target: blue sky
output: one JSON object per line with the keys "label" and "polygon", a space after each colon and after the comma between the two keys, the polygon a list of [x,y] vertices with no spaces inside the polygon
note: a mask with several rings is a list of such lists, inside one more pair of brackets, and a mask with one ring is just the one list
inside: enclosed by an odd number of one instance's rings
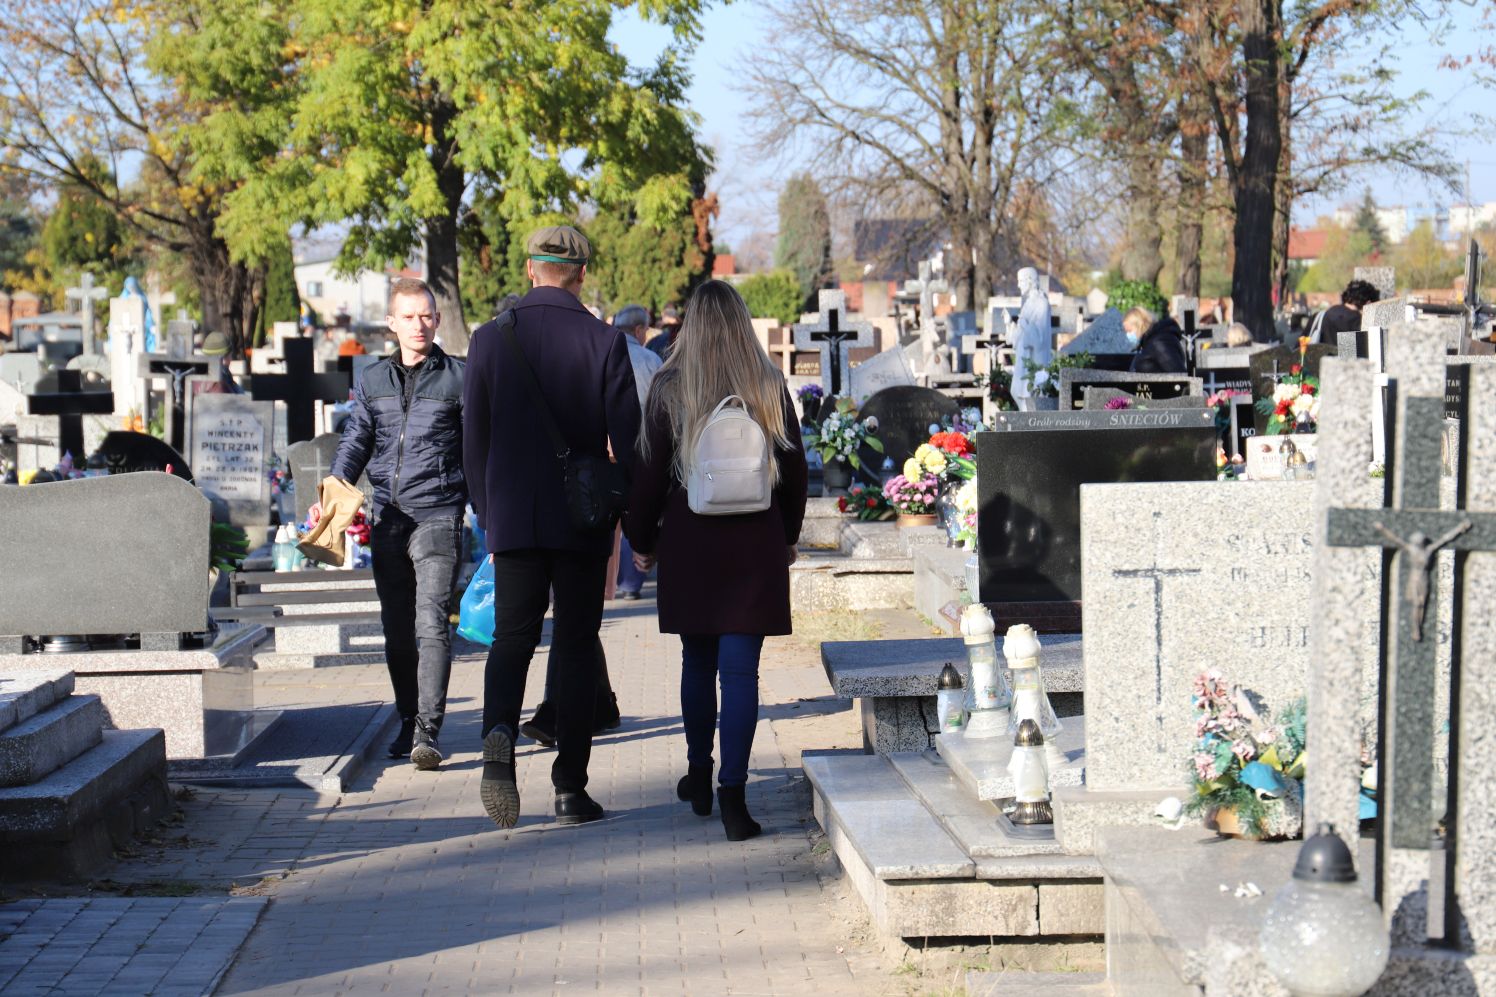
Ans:
{"label": "blue sky", "polygon": [[[764,8],[754,0],[740,0],[734,4],[713,6],[704,17],[703,39],[690,61],[694,81],[688,93],[692,106],[702,117],[701,133],[717,153],[718,172],[711,183],[723,202],[723,213],[716,227],[721,239],[731,244],[757,227],[773,228],[777,187],[786,174],[775,157],[747,141],[749,98],[735,88],[741,71],[756,50],[768,45]],[[1496,42],[1491,33],[1476,32],[1481,14],[1472,6],[1454,3],[1455,29],[1442,44],[1430,41],[1422,30],[1410,31],[1398,47],[1399,91],[1407,94],[1423,88],[1431,93],[1424,115],[1437,120],[1462,120],[1496,105],[1496,93],[1474,85],[1469,74],[1437,69],[1442,53]],[[1358,200],[1363,187],[1370,185],[1377,201],[1383,205],[1403,204],[1418,214],[1428,213],[1436,202],[1457,200],[1423,182],[1386,174],[1373,174],[1355,182],[1346,194],[1296,206],[1294,224],[1311,225],[1316,215],[1330,213],[1338,203]],[[1496,141],[1461,139],[1450,148],[1451,157],[1462,165],[1469,160],[1472,199],[1477,203],[1496,200]],[[669,32],[629,14],[619,20],[611,35],[632,63],[648,64],[669,41]]]}

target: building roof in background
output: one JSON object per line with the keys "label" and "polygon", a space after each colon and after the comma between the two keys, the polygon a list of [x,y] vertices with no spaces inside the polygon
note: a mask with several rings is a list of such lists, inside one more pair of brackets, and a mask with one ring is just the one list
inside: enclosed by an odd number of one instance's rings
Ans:
{"label": "building roof in background", "polygon": [[714,257],[711,277],[716,278],[724,278],[736,274],[734,254],[719,254]]}
{"label": "building roof in background", "polygon": [[937,220],[932,218],[915,219],[889,218],[857,220],[854,225],[854,257],[859,263],[872,265],[862,279],[902,281],[918,277],[918,261],[932,257],[942,247],[944,237]]}
{"label": "building roof in background", "polygon": [[1323,256],[1329,232],[1325,229],[1303,229],[1291,228],[1289,235],[1288,256],[1289,260],[1317,260]]}

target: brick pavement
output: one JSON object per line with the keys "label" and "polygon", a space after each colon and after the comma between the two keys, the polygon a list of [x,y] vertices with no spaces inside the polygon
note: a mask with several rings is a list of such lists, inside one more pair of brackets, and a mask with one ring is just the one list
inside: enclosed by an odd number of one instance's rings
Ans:
{"label": "brick pavement", "polygon": [[42,994],[189,997],[210,993],[268,903],[263,898],[189,899],[100,897],[73,899],[26,899],[0,907],[0,991],[10,997],[31,997]]}
{"label": "brick pavement", "polygon": [[[815,827],[798,761],[802,720],[815,747],[858,745],[855,719],[845,705],[831,703],[815,650],[805,643],[774,639],[765,651],[763,712],[751,761],[749,803],[767,834],[745,844],[726,841],[718,818],[698,819],[673,794],[685,762],[678,703],[679,641],[658,633],[651,601],[610,604],[602,634],[625,723],[595,742],[589,790],[611,814],[604,822],[570,828],[550,824],[550,752],[523,742],[518,757],[523,816],[517,828],[501,832],[484,817],[478,799],[482,656],[465,654],[454,664],[449,717],[441,742],[449,758],[439,773],[419,773],[407,763],[378,761],[339,799],[295,791],[203,791],[185,804],[187,841],[118,866],[112,878],[228,885],[273,901],[216,992],[226,994],[446,993],[763,994],[862,994],[895,991],[842,894],[821,889],[811,852]],[[381,666],[260,675],[262,702],[348,702],[385,688]],[[541,696],[543,648],[526,689],[530,705]]]}

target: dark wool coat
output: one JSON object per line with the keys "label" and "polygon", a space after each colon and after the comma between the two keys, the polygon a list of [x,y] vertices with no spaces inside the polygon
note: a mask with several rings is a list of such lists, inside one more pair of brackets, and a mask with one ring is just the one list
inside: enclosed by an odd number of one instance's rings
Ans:
{"label": "dark wool coat", "polygon": [[[613,544],[612,530],[584,534],[571,525],[563,492],[561,463],[522,372],[501,332],[490,321],[472,334],[467,361],[463,419],[466,476],[472,500],[491,553],[535,548],[586,552],[607,556]],[[514,306],[515,336],[539,383],[544,400],[572,453],[605,456],[611,439],[615,458],[626,469],[632,468],[640,414],[632,367],[622,332],[592,316],[571,292],[557,287],[536,287]]]}
{"label": "dark wool coat", "polygon": [[403,373],[397,368],[398,354],[380,359],[365,369],[354,389],[354,402],[329,473],[351,484],[366,471],[373,490],[372,503],[376,518],[391,501],[416,518],[433,510],[460,512],[468,501],[462,463],[462,414],[464,364],[434,345],[430,354],[416,369]]}
{"label": "dark wool coat", "polygon": [[1165,318],[1155,323],[1140,340],[1138,350],[1131,363],[1129,371],[1143,373],[1186,373],[1187,365],[1180,327],[1172,318]]}
{"label": "dark wool coat", "polygon": [[695,635],[782,635],[792,633],[787,559],[788,547],[797,543],[806,507],[807,466],[797,417],[786,390],[784,397],[785,430],[792,446],[778,451],[780,478],[766,511],[734,516],[700,516],[689,511],[685,487],[670,470],[676,447],[667,421],[657,411],[647,422],[650,456],[637,466],[625,529],[634,551],[658,554],[658,608],[660,632]]}

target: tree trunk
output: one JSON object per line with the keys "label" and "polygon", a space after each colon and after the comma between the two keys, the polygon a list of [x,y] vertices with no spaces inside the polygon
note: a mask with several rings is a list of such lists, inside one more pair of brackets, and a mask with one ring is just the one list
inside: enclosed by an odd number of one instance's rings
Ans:
{"label": "tree trunk", "polygon": [[194,224],[187,226],[194,246],[188,254],[189,267],[202,299],[204,331],[218,331],[228,339],[230,358],[243,359],[245,349],[255,345],[254,336],[260,310],[263,306],[265,269],[233,262],[227,245],[212,232],[212,219],[207,219],[205,224]]}
{"label": "tree trunk", "polygon": [[1164,263],[1161,251],[1162,231],[1158,221],[1161,196],[1159,177],[1159,161],[1151,135],[1145,139],[1133,129],[1134,135],[1126,159],[1128,211],[1127,231],[1121,263],[1122,279],[1156,284]]}
{"label": "tree trunk", "polygon": [[427,279],[441,317],[439,335],[444,351],[456,356],[465,356],[468,349],[469,335],[460,292],[458,236],[463,194],[466,187],[466,173],[456,161],[457,143],[450,130],[457,109],[447,100],[438,97],[432,116],[433,141],[430,155],[447,211],[426,221],[425,240]]}
{"label": "tree trunk", "polygon": [[1201,255],[1203,243],[1203,215],[1208,164],[1209,136],[1209,123],[1203,101],[1195,88],[1188,88],[1180,100],[1180,152],[1178,214],[1175,293],[1188,297],[1199,298],[1201,283]]}
{"label": "tree trunk", "polygon": [[1292,200],[1292,178],[1291,87],[1286,81],[1280,89],[1280,132],[1282,143],[1275,197],[1275,207],[1273,237],[1273,290],[1276,307],[1281,313],[1288,309],[1288,289],[1289,266],[1288,250],[1291,222]]}
{"label": "tree trunk", "polygon": [[1271,297],[1273,230],[1276,207],[1276,184],[1282,144],[1282,124],[1279,111],[1281,13],[1278,0],[1249,0],[1241,5],[1246,87],[1246,131],[1235,189],[1236,209],[1232,290],[1235,320],[1244,323],[1259,343],[1276,340]]}

